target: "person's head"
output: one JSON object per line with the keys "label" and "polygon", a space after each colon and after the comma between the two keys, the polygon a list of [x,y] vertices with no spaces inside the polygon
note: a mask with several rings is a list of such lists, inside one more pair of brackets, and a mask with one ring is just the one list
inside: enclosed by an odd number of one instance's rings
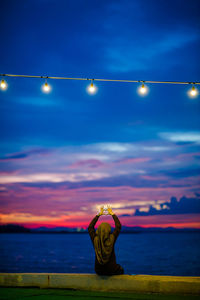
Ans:
{"label": "person's head", "polygon": [[104,264],[108,262],[113,249],[114,243],[114,237],[112,233],[111,235],[111,227],[109,223],[103,222],[98,226],[94,240],[94,245],[97,258],[100,264]]}
{"label": "person's head", "polygon": [[96,234],[99,236],[106,238],[108,238],[109,234],[110,236],[111,231],[111,227],[109,223],[104,222],[100,224],[97,229]]}

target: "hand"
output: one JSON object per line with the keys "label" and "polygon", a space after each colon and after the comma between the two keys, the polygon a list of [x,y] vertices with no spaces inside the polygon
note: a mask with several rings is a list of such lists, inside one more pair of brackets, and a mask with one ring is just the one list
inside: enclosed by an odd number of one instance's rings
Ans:
{"label": "hand", "polygon": [[100,211],[98,215],[100,216],[104,214],[104,207],[102,205],[100,208]]}
{"label": "hand", "polygon": [[114,214],[112,210],[111,206],[108,205],[107,208],[108,214],[113,215]]}

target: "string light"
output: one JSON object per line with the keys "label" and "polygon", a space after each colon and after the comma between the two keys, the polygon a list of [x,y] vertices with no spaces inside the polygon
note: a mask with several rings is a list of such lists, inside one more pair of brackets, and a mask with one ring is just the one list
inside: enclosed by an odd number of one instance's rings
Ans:
{"label": "string light", "polygon": [[3,90],[6,90],[7,88],[7,82],[3,79],[2,79],[0,84],[0,88]]}
{"label": "string light", "polygon": [[[200,82],[188,82],[168,81],[150,81],[144,80],[146,81],[136,80],[127,80],[107,79],[102,79],[76,78],[64,77],[60,77],[50,76],[52,77],[33,75],[27,75],[7,74],[0,74],[0,76],[14,77],[29,78],[45,78],[46,82],[42,85],[42,88],[43,92],[48,93],[51,91],[51,87],[47,82],[47,78],[61,80],[77,80],[81,81],[86,80],[91,80],[91,84],[87,87],[87,91],[91,94],[95,94],[97,92],[97,88],[94,84],[93,81],[115,82],[130,83],[141,83],[142,81],[142,85],[138,88],[138,93],[142,96],[143,96],[147,95],[149,90],[147,86],[143,83],[158,84],[175,84],[180,85],[180,84],[184,85],[193,84],[192,88],[188,91],[188,96],[193,98],[197,97],[199,93],[197,89],[193,86],[196,85],[200,85]],[[6,82],[3,78],[0,83],[0,87],[2,91],[7,89],[7,84]]]}
{"label": "string light", "polygon": [[93,84],[93,80],[91,80],[91,83],[87,88],[88,93],[93,94],[95,94],[97,91],[97,87]]}
{"label": "string light", "polygon": [[198,91],[195,87],[194,84],[192,87],[188,92],[189,97],[194,98],[196,98],[198,95]]}
{"label": "string light", "polygon": [[47,79],[44,84],[43,83],[42,88],[43,92],[48,93],[51,91],[51,86],[47,83]]}
{"label": "string light", "polygon": [[138,93],[142,96],[146,96],[148,93],[148,88],[145,84],[144,86],[144,81],[142,84],[138,89]]}

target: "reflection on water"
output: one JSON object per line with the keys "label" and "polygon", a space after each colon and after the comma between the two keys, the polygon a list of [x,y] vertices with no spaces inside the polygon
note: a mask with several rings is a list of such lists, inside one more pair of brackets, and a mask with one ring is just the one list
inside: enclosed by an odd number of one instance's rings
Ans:
{"label": "reflection on water", "polygon": [[[17,233],[7,234],[0,234],[0,272],[29,272],[84,273],[94,273],[94,250],[88,234],[16,234]],[[200,233],[142,233],[140,234],[121,234],[116,243],[115,247],[117,262],[123,266],[127,274],[147,274],[191,276],[200,276]]]}

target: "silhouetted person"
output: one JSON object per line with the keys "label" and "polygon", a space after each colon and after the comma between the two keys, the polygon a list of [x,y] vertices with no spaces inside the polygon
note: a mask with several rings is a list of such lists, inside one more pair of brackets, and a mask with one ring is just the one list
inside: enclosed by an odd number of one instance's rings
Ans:
{"label": "silhouetted person", "polygon": [[108,206],[108,213],[113,217],[115,224],[115,228],[112,234],[111,232],[111,228],[110,224],[104,222],[100,224],[95,232],[94,227],[100,216],[104,214],[104,210],[102,206],[100,212],[100,213],[94,217],[89,226],[88,231],[94,247],[95,253],[95,272],[99,275],[117,275],[124,274],[124,269],[120,265],[116,263],[116,258],[114,249],[114,245],[119,234],[121,229],[121,224],[118,218],[112,211],[112,209]]}

